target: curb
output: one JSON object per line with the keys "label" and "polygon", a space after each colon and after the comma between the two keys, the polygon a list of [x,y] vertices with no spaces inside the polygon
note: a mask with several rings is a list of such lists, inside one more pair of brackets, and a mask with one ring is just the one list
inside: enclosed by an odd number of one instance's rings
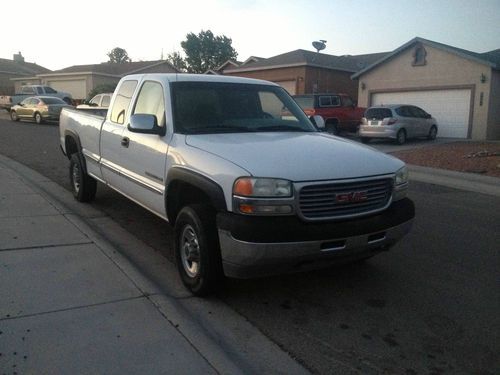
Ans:
{"label": "curb", "polygon": [[485,176],[441,169],[420,166],[407,164],[410,174],[410,180],[411,180],[438,185],[469,191],[500,197],[500,178],[489,176]]}

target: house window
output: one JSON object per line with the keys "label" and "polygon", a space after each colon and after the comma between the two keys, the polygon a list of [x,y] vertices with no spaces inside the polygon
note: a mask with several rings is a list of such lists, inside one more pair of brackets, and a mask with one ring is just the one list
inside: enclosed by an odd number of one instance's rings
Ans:
{"label": "house window", "polygon": [[412,65],[415,66],[422,66],[426,65],[426,57],[427,53],[423,45],[421,44],[417,44],[413,52],[413,60]]}

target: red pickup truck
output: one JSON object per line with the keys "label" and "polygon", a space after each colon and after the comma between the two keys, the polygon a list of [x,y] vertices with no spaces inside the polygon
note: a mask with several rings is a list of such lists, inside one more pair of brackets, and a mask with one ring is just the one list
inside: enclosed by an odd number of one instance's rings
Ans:
{"label": "red pickup truck", "polygon": [[337,135],[341,132],[345,132],[356,133],[362,118],[364,116],[365,108],[356,107],[355,103],[347,94],[336,94],[329,93],[325,94],[315,94],[299,95],[293,96],[294,99],[309,117],[318,115],[322,117],[325,123],[325,130],[332,134]]}

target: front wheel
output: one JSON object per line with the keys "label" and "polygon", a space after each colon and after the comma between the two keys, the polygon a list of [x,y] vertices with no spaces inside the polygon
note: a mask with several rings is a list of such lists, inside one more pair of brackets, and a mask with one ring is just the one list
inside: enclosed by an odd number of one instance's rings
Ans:
{"label": "front wheel", "polygon": [[17,111],[12,110],[10,113],[11,120],[14,121],[18,121],[20,120],[16,112]]}
{"label": "front wheel", "polygon": [[437,127],[433,125],[430,129],[429,132],[428,137],[426,137],[430,140],[432,140],[436,139],[437,133]]}
{"label": "front wheel", "polygon": [[215,214],[209,207],[202,205],[192,205],[183,208],[178,215],[175,224],[175,254],[177,267],[183,283],[194,295],[203,296],[213,292],[222,279],[222,268],[219,245],[215,222]]}
{"label": "front wheel", "polygon": [[92,201],[95,197],[97,188],[97,183],[95,179],[85,173],[83,167],[81,160],[78,154],[76,153],[71,155],[70,162],[70,168],[69,172],[70,178],[70,182],[72,189],[73,194],[76,200],[80,202],[88,202]]}
{"label": "front wheel", "polygon": [[406,131],[404,129],[400,129],[397,134],[396,137],[396,143],[400,145],[403,145],[406,141]]}
{"label": "front wheel", "polygon": [[35,112],[34,118],[36,123],[38,124],[42,124],[43,122],[43,118],[41,114],[37,112],[36,114]]}

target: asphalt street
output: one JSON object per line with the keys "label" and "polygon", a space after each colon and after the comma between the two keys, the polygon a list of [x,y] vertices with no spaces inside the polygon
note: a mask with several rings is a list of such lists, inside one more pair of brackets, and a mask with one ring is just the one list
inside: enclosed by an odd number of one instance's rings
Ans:
{"label": "asphalt street", "polygon": [[[416,204],[417,214],[415,225],[409,236],[390,251],[361,264],[331,268],[327,270],[255,280],[229,280],[226,287],[215,297],[245,318],[310,370],[317,373],[460,374],[500,374],[500,332],[499,247],[500,198],[436,185],[412,182],[409,194]],[[57,124],[38,125],[28,122],[12,123],[3,113],[0,117],[0,153],[28,166],[69,190],[68,162],[60,151]],[[105,213],[126,230],[169,260],[173,259],[170,245],[171,231],[165,222],[101,184],[93,207]],[[151,265],[141,264],[147,274]]]}

